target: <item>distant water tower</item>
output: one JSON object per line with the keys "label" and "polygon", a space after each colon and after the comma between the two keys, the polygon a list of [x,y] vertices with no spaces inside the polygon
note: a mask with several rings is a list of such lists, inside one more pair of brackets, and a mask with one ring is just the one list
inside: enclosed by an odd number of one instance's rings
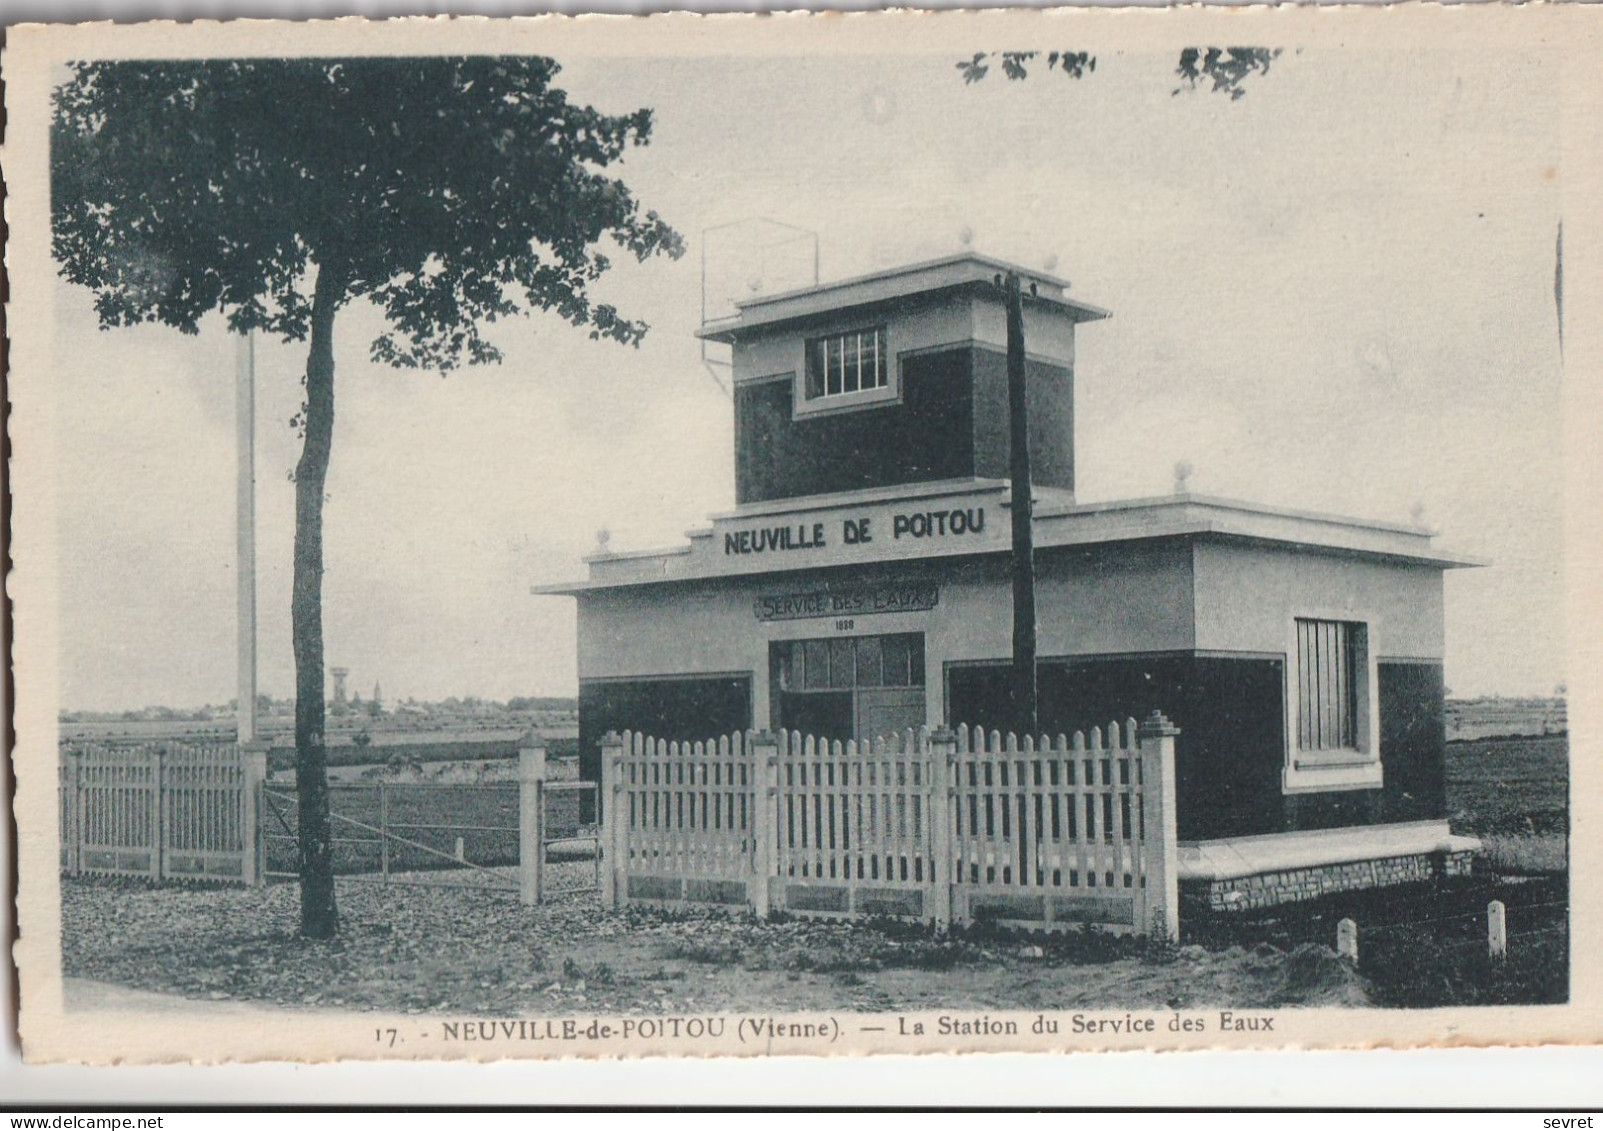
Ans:
{"label": "distant water tower", "polygon": [[349,674],[349,669],[344,667],[333,667],[329,670],[334,682],[333,693],[333,701],[335,706],[344,706],[347,700],[346,681]]}

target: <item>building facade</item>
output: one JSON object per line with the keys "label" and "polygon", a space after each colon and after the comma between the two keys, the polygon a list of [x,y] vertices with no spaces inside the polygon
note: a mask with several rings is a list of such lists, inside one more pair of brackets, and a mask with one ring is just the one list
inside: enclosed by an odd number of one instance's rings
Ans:
{"label": "building facade", "polygon": [[[1413,870],[1458,866],[1473,845],[1447,830],[1444,783],[1443,570],[1473,563],[1440,553],[1428,531],[1184,494],[1084,506],[1074,500],[1074,333],[1107,312],[1068,298],[1063,281],[977,256],[964,256],[753,301],[702,333],[733,348],[737,505],[669,550],[594,555],[585,581],[535,590],[577,598],[581,760],[585,776],[598,777],[600,735],[625,728],[671,739],[695,739],[756,727],[858,739],[927,723],[1007,729],[1011,635],[1011,526],[1005,312],[997,274],[1016,270],[1024,281],[1037,584],[1039,720],[1046,733],[1072,732],[1159,709],[1175,722],[1178,819],[1184,877],[1216,906],[1243,905],[1327,889],[1356,862],[1410,861]],[[1248,881],[1269,871],[1284,879],[1262,895]]]}

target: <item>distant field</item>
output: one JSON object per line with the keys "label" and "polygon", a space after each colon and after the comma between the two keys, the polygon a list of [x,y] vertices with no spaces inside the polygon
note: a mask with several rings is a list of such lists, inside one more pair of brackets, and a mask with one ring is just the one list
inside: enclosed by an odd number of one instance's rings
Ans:
{"label": "distant field", "polygon": [[1568,741],[1566,736],[1484,739],[1447,744],[1447,787],[1449,812],[1455,828],[1475,834],[1568,832]]}
{"label": "distant field", "polygon": [[[463,728],[452,730],[408,731],[374,730],[367,745],[355,744],[350,733],[332,733],[327,738],[327,759],[330,766],[378,764],[397,758],[417,763],[461,760],[514,758],[529,728],[502,726],[495,728]],[[221,727],[198,723],[147,723],[71,724],[61,726],[62,743],[119,746],[167,742],[205,744],[233,742],[233,724]],[[535,728],[553,757],[577,752],[577,726],[555,725]],[[293,737],[287,733],[265,735],[270,745],[270,759],[273,769],[287,768],[293,761]]]}
{"label": "distant field", "polygon": [[[376,736],[370,745],[360,746],[351,743],[331,744],[327,749],[327,762],[330,767],[383,764],[396,757],[410,763],[425,763],[451,761],[515,759],[523,740],[521,732],[512,736],[501,734],[490,737],[470,733],[456,737],[436,735],[426,736],[429,740],[392,743],[389,736]],[[576,735],[542,735],[549,757],[576,756],[578,747]],[[293,765],[294,751],[292,745],[275,745],[270,752],[271,769],[287,769]]]}
{"label": "distant field", "polygon": [[232,741],[236,732],[234,719],[193,721],[157,720],[100,721],[60,723],[59,736],[64,741],[95,741],[116,740],[133,742],[169,739],[186,739],[196,741]]}
{"label": "distant field", "polygon": [[[463,738],[479,740],[523,735],[533,726],[541,731],[577,735],[577,724],[571,715],[566,719],[547,711],[528,717],[515,716],[466,721],[396,719],[390,716],[378,721],[349,717],[330,718],[328,740],[331,747],[350,742],[355,732],[369,732],[374,742],[401,745],[412,743],[436,743]],[[201,742],[232,741],[236,732],[235,720],[103,720],[59,723],[58,737],[63,741],[127,743],[172,740]],[[267,742],[293,742],[293,719],[272,716],[258,721],[258,734]]]}
{"label": "distant field", "polygon": [[1547,736],[1564,734],[1568,728],[1566,700],[1558,698],[1484,698],[1471,700],[1449,699],[1446,704],[1446,728],[1449,741],[1512,736]]}

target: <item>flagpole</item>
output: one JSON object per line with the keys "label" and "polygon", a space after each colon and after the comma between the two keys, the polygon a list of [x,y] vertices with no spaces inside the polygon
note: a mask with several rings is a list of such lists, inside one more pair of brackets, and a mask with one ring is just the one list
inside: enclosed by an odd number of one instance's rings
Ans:
{"label": "flagpole", "polygon": [[257,651],[256,640],[254,379],[255,362],[253,333],[238,334],[236,342],[237,506],[237,715],[238,741],[243,744],[257,739]]}

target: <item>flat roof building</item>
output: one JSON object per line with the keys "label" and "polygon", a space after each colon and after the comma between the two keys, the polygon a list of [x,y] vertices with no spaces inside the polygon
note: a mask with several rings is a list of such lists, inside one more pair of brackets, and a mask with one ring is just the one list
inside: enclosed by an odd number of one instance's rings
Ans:
{"label": "flat roof building", "polygon": [[963,255],[749,301],[701,334],[733,348],[736,505],[670,549],[590,556],[586,580],[534,590],[577,597],[581,759],[586,777],[598,777],[599,739],[609,729],[691,740],[753,727],[859,739],[924,724],[1008,728],[1011,648],[1011,525],[1005,304],[995,276],[1016,271],[1023,284],[1036,553],[1040,729],[1057,735],[1159,710],[1181,728],[1175,749],[1181,873],[1189,896],[1226,909],[1462,867],[1474,842],[1451,836],[1445,819],[1443,571],[1476,563],[1439,550],[1430,531],[1188,494],[1086,505],[1075,501],[1075,333],[1109,312],[1069,298],[1065,281],[977,255]]}

